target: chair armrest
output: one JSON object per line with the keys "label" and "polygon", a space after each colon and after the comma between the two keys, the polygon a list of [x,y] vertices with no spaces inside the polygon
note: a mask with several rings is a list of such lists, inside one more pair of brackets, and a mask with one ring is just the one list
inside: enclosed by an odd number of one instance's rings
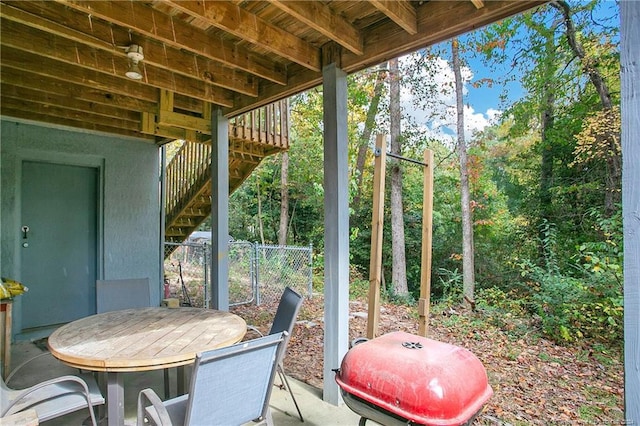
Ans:
{"label": "chair armrest", "polygon": [[[78,393],[83,393],[87,403],[93,425],[96,425],[96,420],[91,401],[91,396],[87,384],[82,378],[75,376],[68,375],[52,379],[42,382],[22,391],[9,403],[7,407],[3,407],[0,417],[3,417],[10,409],[24,398],[36,391],[43,388],[66,382],[74,382],[80,385],[83,391],[78,391]],[[50,398],[55,398],[61,395],[52,394]]]}
{"label": "chair armrest", "polygon": [[162,401],[152,389],[147,388],[140,391],[138,398],[137,413],[137,426],[144,425],[145,410],[146,402],[147,401],[154,407],[160,421],[160,426],[171,426],[172,424],[170,417]]}
{"label": "chair armrest", "polygon": [[10,374],[6,377],[5,382],[8,385],[10,381],[17,372],[23,368],[23,367],[31,362],[44,356],[51,356],[53,355],[49,352],[44,352],[34,356],[23,362],[12,370]]}
{"label": "chair armrest", "polygon": [[247,329],[256,333],[261,337],[264,337],[264,334],[258,329],[254,326],[250,325],[247,325]]}

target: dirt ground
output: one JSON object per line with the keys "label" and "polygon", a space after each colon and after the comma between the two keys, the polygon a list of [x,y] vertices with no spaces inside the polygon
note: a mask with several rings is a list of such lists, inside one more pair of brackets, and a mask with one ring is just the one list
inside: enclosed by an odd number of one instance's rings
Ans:
{"label": "dirt ground", "polygon": [[[623,405],[623,366],[621,350],[613,350],[594,343],[583,342],[562,346],[540,336],[533,326],[525,320],[515,318],[507,314],[499,318],[487,316],[481,312],[471,313],[457,312],[451,308],[438,312],[433,308],[429,326],[429,338],[463,347],[474,353],[484,365],[494,394],[475,421],[475,425],[584,425],[624,424]],[[289,375],[321,389],[323,382],[323,298],[321,294],[305,300],[290,342],[285,360],[285,369]],[[385,304],[381,307],[380,334],[394,331],[417,333],[417,315],[415,307]],[[231,309],[266,333],[269,329],[275,306],[239,306]],[[350,339],[366,336],[367,305],[365,300],[350,301]]]}

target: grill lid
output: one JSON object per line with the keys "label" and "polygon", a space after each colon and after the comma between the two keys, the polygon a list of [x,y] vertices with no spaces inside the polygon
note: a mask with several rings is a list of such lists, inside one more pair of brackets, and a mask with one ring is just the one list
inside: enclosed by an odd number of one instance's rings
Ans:
{"label": "grill lid", "polygon": [[393,332],[357,345],[348,351],[342,361],[341,368],[336,375],[336,380],[341,389],[370,403],[418,424],[439,425],[445,426],[462,424],[474,416],[493,393],[488,383],[486,371],[476,356],[464,348],[403,332]]}

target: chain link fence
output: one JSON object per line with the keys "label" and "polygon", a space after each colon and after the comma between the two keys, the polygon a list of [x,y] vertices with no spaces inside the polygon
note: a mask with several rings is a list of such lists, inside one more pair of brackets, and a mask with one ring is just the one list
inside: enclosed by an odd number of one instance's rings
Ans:
{"label": "chain link fence", "polygon": [[[229,242],[229,306],[254,303],[257,305],[277,302],[285,287],[289,286],[303,295],[312,296],[312,245],[307,247],[291,246],[273,246],[241,241]],[[182,306],[209,307],[210,297],[210,281],[211,247],[208,241],[174,243],[166,242],[164,248],[164,298],[178,298]]]}

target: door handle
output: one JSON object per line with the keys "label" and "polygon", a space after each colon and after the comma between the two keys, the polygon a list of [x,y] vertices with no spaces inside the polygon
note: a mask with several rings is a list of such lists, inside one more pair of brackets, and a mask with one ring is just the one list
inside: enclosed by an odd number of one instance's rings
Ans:
{"label": "door handle", "polygon": [[29,227],[25,225],[24,227],[23,225],[21,229],[23,234],[23,239],[27,239],[27,233],[28,233],[30,229]]}

